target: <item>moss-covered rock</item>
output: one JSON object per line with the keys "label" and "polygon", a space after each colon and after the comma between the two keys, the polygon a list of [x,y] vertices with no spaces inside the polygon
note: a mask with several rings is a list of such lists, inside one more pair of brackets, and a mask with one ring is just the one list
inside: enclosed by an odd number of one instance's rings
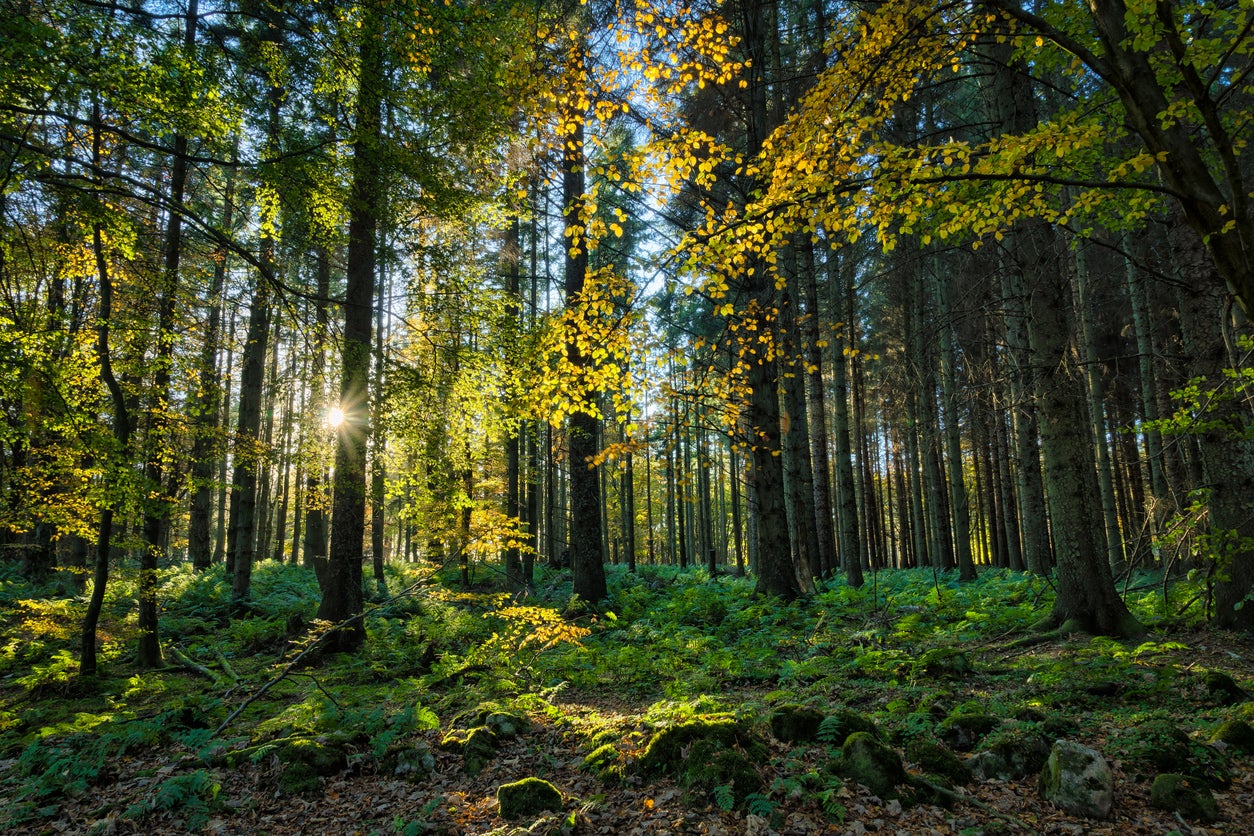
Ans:
{"label": "moss-covered rock", "polygon": [[1208,693],[1215,702],[1223,706],[1235,705],[1247,699],[1248,695],[1236,682],[1233,677],[1223,671],[1209,670],[1204,675],[1204,685]]}
{"label": "moss-covered rock", "polygon": [[974,673],[974,666],[966,654],[954,648],[933,648],[924,652],[914,664],[913,672],[916,677],[924,676],[934,679],[961,679]]}
{"label": "moss-covered rock", "polygon": [[736,804],[742,803],[746,796],[761,789],[761,780],[753,766],[753,762],[765,756],[766,748],[762,741],[733,720],[725,718],[699,718],[662,728],[650,740],[636,767],[645,778],[667,774],[674,777],[681,786],[711,791],[719,787],[730,786]]}
{"label": "moss-covered rock", "polygon": [[477,775],[495,755],[497,751],[498,742],[496,734],[488,726],[481,726],[470,730],[465,739],[462,751],[465,772],[469,775]]}
{"label": "moss-covered rock", "polygon": [[751,760],[741,749],[724,747],[715,741],[698,739],[693,745],[683,772],[679,777],[681,786],[712,792],[721,787],[728,787],[731,792],[732,803],[738,806],[744,803],[747,797],[762,790],[763,783]]}
{"label": "moss-covered rock", "polygon": [[330,737],[313,739],[297,739],[288,741],[278,751],[278,759],[284,766],[279,781],[279,788],[285,792],[295,794],[312,792],[321,788],[322,778],[337,774],[347,766],[347,753],[341,740]]}
{"label": "moss-covered rock", "polygon": [[1184,818],[1207,823],[1217,821],[1221,815],[1216,801],[1208,788],[1183,775],[1168,773],[1156,777],[1151,787],[1150,799],[1151,805],[1157,808],[1178,814]]}
{"label": "moss-covered rock", "polygon": [[496,754],[498,746],[497,734],[485,724],[469,729],[454,729],[444,736],[440,744],[441,749],[462,754],[466,775],[477,775]]}
{"label": "moss-covered rock", "polygon": [[395,777],[415,783],[422,781],[435,770],[435,758],[426,742],[421,740],[414,743],[396,744],[388,749],[383,759],[383,769]]}
{"label": "moss-covered rock", "polygon": [[561,811],[562,807],[562,799],[561,794],[554,785],[540,778],[528,777],[516,782],[504,784],[498,787],[497,798],[501,817],[507,820],[516,820],[535,816],[547,810]]}
{"label": "moss-covered rock", "polygon": [[788,743],[814,740],[824,719],[823,713],[811,707],[794,704],[787,704],[776,707],[769,717],[769,723],[772,733],[778,740]]}
{"label": "moss-covered rock", "polygon": [[822,719],[817,734],[818,739],[825,742],[843,745],[849,736],[855,733],[862,732],[870,734],[876,738],[880,737],[879,729],[872,719],[858,712],[845,708],[836,708],[826,717]]}
{"label": "moss-covered rock", "polygon": [[608,782],[620,782],[624,776],[624,760],[622,755],[613,744],[607,743],[598,747],[585,756],[581,768],[594,774]]}
{"label": "moss-covered rock", "polygon": [[1254,726],[1243,720],[1229,720],[1220,725],[1212,734],[1210,738],[1210,743],[1221,743],[1225,746],[1236,751],[1248,754],[1254,754]]}
{"label": "moss-covered rock", "polygon": [[1091,818],[1104,819],[1109,817],[1113,808],[1114,794],[1114,778],[1108,764],[1098,751],[1071,741],[1059,740],[1053,746],[1039,778],[1039,790],[1043,798],[1066,812]]}
{"label": "moss-covered rock", "polygon": [[1017,780],[1039,773],[1050,753],[1050,747],[1038,734],[1027,730],[1018,729],[998,732],[984,738],[981,751],[967,761],[966,765],[974,776],[987,780],[1009,781]]}
{"label": "moss-covered rock", "polygon": [[964,710],[947,717],[941,724],[940,731],[941,739],[954,750],[965,752],[973,750],[984,736],[1001,725],[1001,719],[988,714]]}
{"label": "moss-covered rock", "polygon": [[966,785],[971,779],[971,774],[963,760],[950,750],[933,740],[927,739],[918,739],[909,743],[906,749],[906,757],[919,766],[920,771],[928,775],[944,778],[947,783],[953,785]]}
{"label": "moss-covered rock", "polygon": [[664,774],[681,775],[685,761],[685,749],[690,756],[690,745],[698,740],[708,740],[716,742],[726,748],[738,746],[751,747],[755,753],[762,754],[766,751],[760,741],[730,718],[699,718],[663,727],[651,737],[637,764],[638,770],[648,778]]}
{"label": "moss-covered rock", "polygon": [[906,782],[907,777],[900,755],[867,732],[854,732],[845,742],[837,768],[842,777],[862,784],[881,797],[891,797],[895,792],[895,787]]}

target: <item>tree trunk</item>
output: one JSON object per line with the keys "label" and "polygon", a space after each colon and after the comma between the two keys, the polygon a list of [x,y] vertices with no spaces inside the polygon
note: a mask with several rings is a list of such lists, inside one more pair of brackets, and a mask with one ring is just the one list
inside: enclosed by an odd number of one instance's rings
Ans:
{"label": "tree trunk", "polygon": [[[598,418],[589,412],[579,410],[567,419],[567,443],[569,452],[571,521],[570,544],[573,593],[589,603],[599,602],[608,596],[602,551],[601,498],[598,467],[592,465],[598,450]],[[585,222],[585,193],[584,112],[578,111],[569,115],[576,126],[572,134],[566,138],[563,153],[563,205],[566,218],[565,240],[565,290],[567,307],[575,308],[582,304],[588,265],[588,240],[581,231]],[[574,368],[589,368],[594,361],[572,340],[567,346],[567,357]],[[581,44],[579,60],[587,60]]]}
{"label": "tree trunk", "polygon": [[382,136],[381,114],[384,79],[380,10],[372,5],[363,9],[358,44],[359,69],[350,198],[340,405],[344,418],[337,432],[332,511],[333,523],[325,583],[317,617],[334,623],[353,622],[327,637],[326,649],[331,652],[354,652],[360,647],[366,633],[359,617],[363,608],[362,569],[366,503],[366,454],[371,422],[370,385],[371,331],[376,277],[376,235],[382,195],[378,155]]}

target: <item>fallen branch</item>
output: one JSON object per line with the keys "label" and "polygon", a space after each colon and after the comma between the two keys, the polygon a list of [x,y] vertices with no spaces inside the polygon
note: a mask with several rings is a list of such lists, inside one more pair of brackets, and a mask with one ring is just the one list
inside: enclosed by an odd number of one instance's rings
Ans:
{"label": "fallen branch", "polygon": [[403,599],[412,596],[420,589],[433,582],[438,568],[380,604],[330,626],[319,634],[314,635],[304,648],[280,668],[279,672],[246,699],[230,713],[214,731],[212,737],[218,737],[245,710],[288,676],[310,656],[320,649],[326,638],[388,608]]}
{"label": "fallen branch", "polygon": [[167,645],[166,649],[169,655],[182,667],[192,672],[203,676],[207,678],[216,686],[222,685],[222,679],[209,668],[198,663],[193,660],[185,654],[175,645]]}

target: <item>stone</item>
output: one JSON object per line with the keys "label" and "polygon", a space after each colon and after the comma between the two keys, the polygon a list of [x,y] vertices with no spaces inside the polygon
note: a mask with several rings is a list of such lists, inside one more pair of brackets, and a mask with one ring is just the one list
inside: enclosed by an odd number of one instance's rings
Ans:
{"label": "stone", "polygon": [[595,774],[607,782],[617,782],[623,780],[624,776],[623,756],[613,744],[607,743],[598,747],[585,756],[580,768]]}
{"label": "stone", "polygon": [[1220,743],[1234,750],[1248,754],[1254,754],[1254,727],[1242,720],[1229,720],[1220,725],[1213,733],[1210,739],[1211,744]]}
{"label": "stone", "polygon": [[782,742],[789,743],[809,741],[815,739],[825,715],[813,708],[794,704],[780,705],[770,714],[769,723],[773,735]]}
{"label": "stone", "polygon": [[1114,780],[1110,767],[1099,751],[1071,741],[1059,740],[1053,745],[1039,779],[1039,789],[1043,798],[1066,812],[1090,818],[1105,819],[1111,815],[1114,801]]}
{"label": "stone", "polygon": [[1170,773],[1165,773],[1156,777],[1151,787],[1150,798],[1151,806],[1177,814],[1185,818],[1206,823],[1217,821],[1220,816],[1218,805],[1209,789],[1182,775]]}
{"label": "stone", "polygon": [[1218,704],[1225,706],[1234,705],[1247,699],[1248,695],[1236,682],[1230,675],[1222,671],[1210,670],[1205,673],[1204,684],[1207,691]]}
{"label": "stone", "polygon": [[517,820],[538,815],[547,810],[562,811],[562,799],[561,794],[554,785],[540,778],[528,777],[516,782],[504,784],[498,787],[497,798],[501,817],[507,820]]}
{"label": "stone", "polygon": [[307,793],[321,788],[321,779],[339,773],[347,766],[347,755],[342,745],[336,741],[325,739],[296,739],[288,742],[278,751],[278,759],[285,765],[278,784],[282,791],[294,794]]}
{"label": "stone", "polygon": [[906,756],[917,765],[923,773],[944,778],[949,782],[956,785],[965,785],[971,780],[971,772],[961,758],[947,748],[931,740],[922,739],[911,742],[906,749]]}
{"label": "stone", "polygon": [[848,737],[843,747],[839,765],[840,772],[845,778],[862,784],[880,797],[888,797],[894,794],[894,787],[907,781],[907,777],[901,758],[897,752],[880,742],[870,732],[855,732]]}
{"label": "stone", "polygon": [[1049,745],[1036,734],[1028,731],[1015,730],[999,733],[985,740],[981,751],[967,761],[966,765],[974,776],[987,780],[1006,781],[1018,780],[1039,773],[1049,755]]}
{"label": "stone", "polygon": [[942,740],[953,749],[959,751],[971,751],[984,736],[1001,725],[1001,719],[982,713],[962,713],[952,714],[942,722],[940,732]]}

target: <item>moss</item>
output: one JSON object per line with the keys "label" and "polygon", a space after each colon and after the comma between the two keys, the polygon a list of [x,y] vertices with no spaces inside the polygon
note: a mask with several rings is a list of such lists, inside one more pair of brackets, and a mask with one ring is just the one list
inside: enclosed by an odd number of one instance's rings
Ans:
{"label": "moss", "polygon": [[712,740],[699,740],[694,743],[682,773],[679,777],[679,783],[683,786],[711,792],[719,787],[730,787],[735,805],[742,805],[748,796],[762,790],[762,780],[746,754],[738,749],[724,747]]}
{"label": "moss", "polygon": [[761,789],[761,780],[752,764],[766,755],[766,747],[760,740],[730,719],[701,718],[665,727],[654,734],[637,764],[637,770],[647,778],[669,773],[682,786],[710,791],[723,786],[730,786],[737,804],[742,804],[746,796]]}
{"label": "moss", "polygon": [[769,722],[772,733],[778,740],[788,743],[813,740],[817,736],[820,726],[824,719],[824,715],[814,708],[793,704],[778,706],[770,715]]}
{"label": "moss", "polygon": [[546,810],[560,811],[562,807],[562,795],[552,783],[535,777],[528,777],[516,782],[501,785],[496,792],[501,817],[507,820],[516,820],[537,815]]}
{"label": "moss", "polygon": [[1054,745],[1039,778],[1039,790],[1043,798],[1067,812],[1077,815],[1100,819],[1108,818],[1113,808],[1113,774],[1100,752],[1070,741],[1059,740]]}
{"label": "moss", "polygon": [[1218,805],[1210,791],[1207,787],[1197,784],[1187,777],[1179,774],[1168,773],[1157,776],[1151,787],[1150,796],[1151,805],[1157,808],[1175,813],[1185,818],[1207,823],[1217,821],[1220,817]]}
{"label": "moss", "polygon": [[1248,754],[1254,754],[1254,726],[1243,720],[1229,720],[1220,725],[1213,733],[1210,739],[1211,743],[1222,743],[1234,750]]}
{"label": "moss", "polygon": [[981,778],[1005,781],[1021,779],[1039,772],[1049,756],[1050,747],[1041,737],[1033,732],[1024,730],[1009,730],[992,734],[984,740],[981,751],[967,763],[972,773]]}
{"label": "moss", "polygon": [[664,727],[652,736],[638,763],[638,769],[645,776],[655,776],[665,774],[677,775],[681,773],[685,758],[685,750],[697,740],[711,740],[726,748],[740,746],[749,750],[756,755],[765,754],[765,749],[760,742],[731,719],[716,719],[701,718]]}
{"label": "moss", "polygon": [[891,797],[894,793],[894,787],[907,781],[907,776],[901,759],[897,752],[880,742],[869,732],[855,732],[846,739],[838,766],[839,773],[848,779],[862,784],[881,797]]}
{"label": "moss", "polygon": [[341,742],[332,738],[290,740],[279,750],[278,757],[284,768],[279,781],[279,788],[286,793],[298,794],[311,792],[321,788],[321,778],[340,773],[347,765],[347,755]]}
{"label": "moss", "polygon": [[1226,706],[1238,704],[1246,699],[1248,695],[1236,682],[1230,675],[1222,671],[1210,670],[1204,674],[1204,685],[1209,695],[1220,705]]}
{"label": "moss", "polygon": [[598,747],[585,756],[581,768],[598,776],[603,780],[614,783],[621,782],[624,777],[624,765],[623,756],[613,744],[607,743]]}
{"label": "moss", "polygon": [[931,678],[959,679],[968,676],[974,672],[974,667],[969,658],[965,653],[953,648],[933,648],[923,653],[913,666],[914,677],[924,676]]}
{"label": "moss", "polygon": [[822,720],[817,735],[820,741],[843,744],[851,734],[859,732],[867,733],[877,738],[880,736],[879,730],[873,721],[867,716],[846,708],[838,708],[833,710],[831,714]]}
{"label": "moss", "polygon": [[960,757],[934,740],[920,739],[910,743],[906,750],[907,758],[917,764],[922,772],[943,778],[948,784],[963,785],[971,780],[970,771]]}
{"label": "moss", "polygon": [[983,713],[960,711],[943,720],[941,727],[941,739],[952,748],[959,751],[971,751],[984,736],[1001,724],[1000,718]]}
{"label": "moss", "polygon": [[477,775],[495,755],[497,750],[497,736],[488,726],[481,726],[470,730],[466,736],[462,750],[464,765],[464,771],[471,776]]}

